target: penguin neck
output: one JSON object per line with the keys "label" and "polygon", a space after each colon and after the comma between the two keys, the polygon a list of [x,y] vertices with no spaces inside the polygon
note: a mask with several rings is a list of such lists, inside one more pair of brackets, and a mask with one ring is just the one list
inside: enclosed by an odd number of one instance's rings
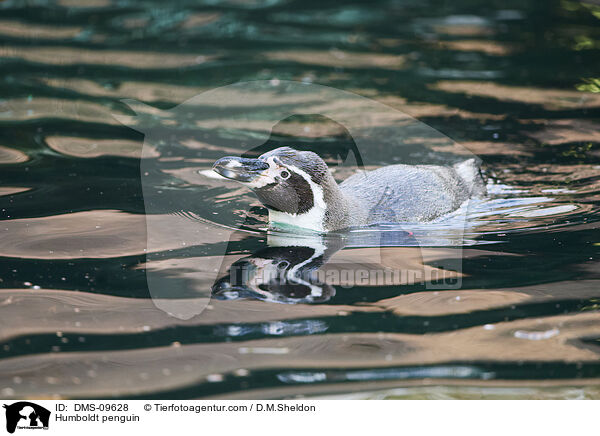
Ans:
{"label": "penguin neck", "polygon": [[349,213],[352,207],[352,201],[345,196],[331,174],[327,174],[323,179],[319,185],[308,179],[313,196],[313,207],[306,212],[301,214],[294,214],[268,209],[269,213],[269,221],[272,226],[285,228],[286,227],[297,227],[318,232],[325,232],[351,226],[352,224],[352,219]]}

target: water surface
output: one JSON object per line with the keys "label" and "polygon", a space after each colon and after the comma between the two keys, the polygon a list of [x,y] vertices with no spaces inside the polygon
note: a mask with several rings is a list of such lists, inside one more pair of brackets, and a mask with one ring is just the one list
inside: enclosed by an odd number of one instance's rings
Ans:
{"label": "water surface", "polygon": [[[376,2],[246,1],[117,2],[109,0],[21,2],[6,0],[0,4],[0,90],[0,232],[0,342],[0,396],[86,398],[289,398],[303,395],[354,398],[599,398],[600,373],[600,279],[598,275],[600,181],[599,7],[574,1],[433,2],[387,1]],[[417,277],[403,277],[390,283],[348,287],[342,282],[325,285],[316,299],[283,285],[263,292],[217,292],[200,315],[185,320],[174,317],[157,308],[148,287],[149,270],[164,279],[163,298],[179,285],[192,283],[191,274],[224,253],[216,273],[193,286],[187,298],[209,297],[218,279],[237,261],[298,261],[323,241],[290,244],[265,233],[265,213],[253,195],[234,184],[205,176],[213,161],[227,154],[243,154],[247,131],[221,128],[217,135],[175,146],[171,143],[144,144],[145,135],[119,122],[113,114],[133,115],[125,99],[138,100],[158,114],[212,88],[250,80],[288,80],[325,85],[374,99],[412,116],[482,159],[489,196],[469,204],[467,225],[457,237],[451,219],[408,229],[421,238],[418,244],[397,229],[354,233],[342,243],[327,239],[328,264],[404,269],[436,269],[446,259],[461,258],[460,286],[432,286]],[[356,170],[356,161],[337,166],[351,142],[343,128],[319,117],[295,117],[281,124],[265,147],[293,140],[296,145],[320,150],[340,181]],[[205,243],[184,246],[175,238],[157,239],[149,253],[145,223],[175,218],[212,229],[204,234]],[[410,164],[461,158],[461,152],[442,143],[410,143]],[[167,191],[190,206],[148,211],[148,202]],[[367,167],[392,163],[386,141],[368,150]],[[141,181],[154,167],[171,171],[146,191]],[[227,239],[213,229],[226,229]]]}

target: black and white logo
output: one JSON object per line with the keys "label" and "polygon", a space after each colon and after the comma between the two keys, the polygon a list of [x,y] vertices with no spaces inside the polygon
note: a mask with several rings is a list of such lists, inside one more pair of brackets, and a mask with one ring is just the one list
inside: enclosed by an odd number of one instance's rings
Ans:
{"label": "black and white logo", "polygon": [[48,429],[50,416],[51,412],[45,408],[34,403],[25,401],[21,401],[8,405],[2,405],[6,410],[6,430],[10,433],[14,433],[16,429]]}

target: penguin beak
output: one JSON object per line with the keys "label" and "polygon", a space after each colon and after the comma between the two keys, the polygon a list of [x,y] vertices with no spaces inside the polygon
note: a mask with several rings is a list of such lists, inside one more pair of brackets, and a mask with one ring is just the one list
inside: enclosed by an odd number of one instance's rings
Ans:
{"label": "penguin beak", "polygon": [[264,171],[270,167],[265,161],[258,159],[251,159],[236,157],[224,157],[216,161],[213,166],[213,170],[222,176],[226,178],[246,183],[250,182],[259,176]]}

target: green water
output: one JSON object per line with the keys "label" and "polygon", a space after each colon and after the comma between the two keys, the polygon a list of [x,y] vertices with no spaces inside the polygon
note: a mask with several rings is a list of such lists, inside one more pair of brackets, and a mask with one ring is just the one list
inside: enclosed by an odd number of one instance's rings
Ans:
{"label": "green water", "polygon": [[[318,2],[289,0],[144,2],[103,0],[22,2],[0,1],[0,336],[0,396],[4,398],[58,397],[75,398],[290,398],[300,395],[363,398],[597,398],[600,378],[600,278],[598,274],[600,182],[600,55],[600,6],[572,1],[436,1]],[[276,244],[265,234],[266,213],[251,193],[234,184],[206,176],[216,158],[247,153],[252,141],[265,142],[255,153],[283,143],[319,151],[342,181],[357,163],[336,166],[337,160],[354,156],[352,138],[337,123],[315,116],[289,117],[263,139],[250,124],[196,130],[194,117],[175,134],[155,140],[114,117],[134,115],[125,98],[146,104],[143,112],[165,122],[175,107],[205,91],[235,83],[256,80],[324,85],[379,101],[461,144],[459,149],[414,138],[398,155],[393,138],[384,133],[395,125],[384,116],[372,119],[379,139],[363,150],[366,166],[386,165],[396,156],[410,163],[442,163],[476,155],[483,161],[489,196],[470,205],[466,233],[459,238],[449,223],[346,235],[343,243],[325,238],[332,259],[320,264],[407,268],[415,262],[427,271],[458,252],[460,285],[431,287],[425,280],[412,279],[347,287],[340,281],[321,287],[319,298],[307,299],[285,284],[268,288],[240,286],[233,292],[219,292],[214,282],[226,280],[232,264],[285,260],[293,265],[314,245],[303,240]],[[200,313],[185,319],[168,315],[157,300],[178,300],[193,313],[192,299],[202,300]],[[254,122],[294,103],[287,94],[274,106],[255,101]],[[224,116],[212,106],[198,106],[195,115],[214,121]]]}

